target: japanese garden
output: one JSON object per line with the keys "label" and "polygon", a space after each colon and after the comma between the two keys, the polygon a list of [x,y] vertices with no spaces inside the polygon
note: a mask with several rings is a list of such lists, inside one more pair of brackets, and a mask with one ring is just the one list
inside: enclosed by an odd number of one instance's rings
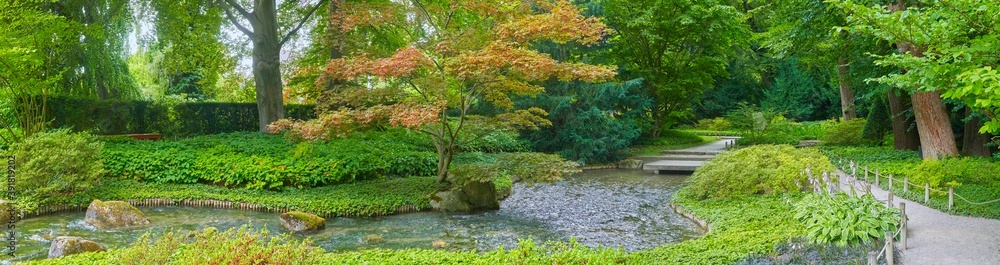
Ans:
{"label": "japanese garden", "polygon": [[1000,4],[988,0],[67,0],[0,0],[0,156],[5,164],[0,212],[5,240],[1,264],[1000,264],[1000,29]]}

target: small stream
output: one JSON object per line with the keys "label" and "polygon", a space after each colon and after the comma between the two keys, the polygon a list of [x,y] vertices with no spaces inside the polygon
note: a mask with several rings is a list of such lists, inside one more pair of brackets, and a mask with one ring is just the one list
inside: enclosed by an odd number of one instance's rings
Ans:
{"label": "small stream", "polygon": [[[447,249],[489,251],[501,246],[508,248],[516,247],[518,239],[531,238],[536,242],[551,241],[566,241],[574,236],[582,245],[620,247],[628,251],[642,250],[665,244],[670,244],[701,236],[703,232],[692,222],[674,213],[669,206],[669,198],[687,176],[677,175],[657,175],[636,170],[608,170],[588,170],[556,183],[515,184],[512,195],[501,203],[501,210],[465,215],[424,212],[369,218],[328,218],[325,230],[311,236],[314,243],[328,251],[348,251],[369,248],[432,248],[432,241],[441,240],[448,243]],[[126,247],[144,233],[161,233],[173,229],[192,230],[214,227],[222,230],[239,227],[249,223],[258,229],[262,227],[274,232],[287,232],[280,224],[276,213],[265,213],[243,210],[164,206],[160,207],[140,207],[153,225],[130,230],[106,231],[97,229],[83,222],[85,212],[61,213],[23,220],[17,224],[18,239],[17,260],[38,259],[46,258],[52,238],[58,236],[79,236],[96,242],[106,248]],[[365,244],[361,238],[372,234],[381,235],[385,241],[372,245]],[[3,260],[5,265],[12,260]]]}

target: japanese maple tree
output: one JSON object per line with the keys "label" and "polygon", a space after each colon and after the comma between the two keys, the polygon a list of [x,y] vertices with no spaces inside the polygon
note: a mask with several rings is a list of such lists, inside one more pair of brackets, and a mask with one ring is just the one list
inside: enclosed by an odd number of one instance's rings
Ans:
{"label": "japanese maple tree", "polygon": [[[404,89],[409,96],[400,103],[389,106],[379,105],[367,108],[356,108],[343,115],[352,117],[348,123],[361,125],[380,119],[394,126],[401,126],[429,135],[437,149],[438,161],[438,182],[446,182],[452,159],[464,143],[475,138],[476,132],[504,129],[536,129],[551,123],[543,117],[548,114],[540,109],[514,110],[511,95],[534,95],[545,91],[539,82],[554,79],[594,82],[612,79],[617,71],[613,67],[575,63],[559,62],[548,55],[532,49],[532,45],[541,41],[564,43],[572,42],[589,45],[602,41],[610,31],[598,18],[581,16],[581,9],[565,1],[459,0],[455,1],[410,1],[382,3],[375,5],[345,5],[333,19],[341,22],[340,29],[345,32],[373,24],[390,25],[407,31],[407,44],[388,57],[376,58],[360,51],[329,61],[317,85],[325,85],[331,80],[375,82]],[[492,117],[471,116],[468,111],[474,104],[488,103],[507,111]],[[283,129],[296,126],[286,121],[279,124]]]}

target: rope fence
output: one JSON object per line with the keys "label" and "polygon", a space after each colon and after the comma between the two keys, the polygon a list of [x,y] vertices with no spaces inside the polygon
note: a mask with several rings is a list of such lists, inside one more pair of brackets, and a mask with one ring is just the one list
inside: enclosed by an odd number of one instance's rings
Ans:
{"label": "rope fence", "polygon": [[[901,183],[903,194],[913,194],[910,187],[920,188],[910,182],[908,177],[898,178],[892,174],[883,175],[878,168],[870,170],[868,166],[862,167],[856,162],[825,150],[820,150],[828,157],[835,158],[837,161],[830,160],[834,165],[848,176],[846,183],[850,187],[852,196],[858,196],[857,190],[862,191],[861,195],[871,194],[872,181],[876,187],[881,187],[883,177],[886,181],[888,195],[886,200],[877,200],[880,202],[885,203],[886,207],[893,207],[894,191],[898,190],[894,183]],[[900,246],[903,250],[907,249],[907,217],[905,209],[905,203],[899,202],[900,214],[900,229],[893,233],[886,231],[885,242],[880,252],[870,252],[868,263],[873,265],[877,264],[884,256],[886,264],[894,265],[893,241],[896,237],[900,238]],[[954,187],[949,187],[947,191],[931,188],[928,183],[924,183],[923,190],[923,204],[929,204],[932,192],[948,195],[947,208],[950,212],[955,206],[955,197],[970,205],[982,205],[1000,202],[1000,198],[981,202],[974,202],[959,194],[955,193]],[[863,182],[857,176],[859,168],[863,174]],[[826,177],[827,172],[824,172],[824,180]]]}
{"label": "rope fence", "polygon": [[[872,173],[874,177],[873,181],[875,186],[881,187],[881,180],[885,177],[890,192],[896,189],[895,183],[902,183],[902,193],[909,193],[912,186],[917,186],[910,182],[908,177],[904,177],[900,179],[890,174],[886,176],[880,173],[878,168],[871,170],[866,166],[862,169],[857,162],[850,160],[828,151],[823,150],[824,154],[828,156],[836,159],[835,165],[843,171],[848,172],[856,178],[856,174],[859,168],[864,174],[864,181],[870,181]],[[978,202],[973,201],[955,192],[953,187],[949,187],[947,191],[945,190],[930,188],[929,183],[924,183],[924,204],[929,204],[932,192],[940,194],[948,194],[948,199],[947,208],[949,211],[953,209],[955,204],[955,197],[969,205],[985,205],[1000,202],[1000,198],[986,201]]]}

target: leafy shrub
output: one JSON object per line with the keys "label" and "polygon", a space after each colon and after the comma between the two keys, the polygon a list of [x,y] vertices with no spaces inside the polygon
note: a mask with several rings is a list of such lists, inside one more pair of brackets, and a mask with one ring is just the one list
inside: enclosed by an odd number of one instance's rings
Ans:
{"label": "leafy shrub", "polygon": [[877,143],[881,143],[886,136],[892,133],[892,122],[887,100],[883,99],[875,99],[870,112],[867,118],[861,134],[862,138],[871,140]]}
{"label": "leafy shrub", "polygon": [[795,218],[805,223],[809,237],[819,244],[834,243],[843,246],[870,242],[874,239],[883,238],[886,231],[896,231],[899,227],[899,210],[895,208],[887,208],[869,194],[860,197],[856,197],[841,193],[834,196],[823,194],[810,194],[797,204]]}
{"label": "leafy shrub", "polygon": [[[19,207],[29,211],[33,210],[38,203],[46,203],[51,200],[85,190],[97,184],[103,171],[103,165],[98,155],[102,148],[103,144],[96,141],[91,135],[80,133],[74,134],[65,129],[55,131],[35,134],[20,143],[14,144],[8,152],[15,156],[16,166],[16,189],[22,192],[18,199]],[[2,182],[5,186],[8,178],[3,178]]]}
{"label": "leafy shrub", "polygon": [[861,118],[857,118],[847,121],[843,121],[836,124],[826,132],[825,136],[822,139],[825,144],[831,145],[852,146],[869,145],[881,140],[881,138],[875,139],[868,139],[862,138],[861,132],[862,132],[866,122],[866,120]]}
{"label": "leafy shrub", "polygon": [[790,133],[792,126],[792,122],[788,120],[778,112],[766,109],[761,110],[754,106],[741,104],[740,107],[727,114],[726,118],[732,125],[733,129],[738,131],[743,138],[738,143],[746,145],[771,144],[793,144],[797,143],[799,139],[794,138]]}
{"label": "leafy shrub", "polygon": [[717,118],[699,120],[694,126],[695,129],[703,130],[716,131],[725,131],[730,129],[730,122],[723,117],[715,117]]}
{"label": "leafy shrub", "polygon": [[698,199],[715,198],[726,198],[765,194],[792,193],[811,189],[805,170],[809,167],[814,177],[819,177],[823,171],[834,172],[834,167],[817,149],[797,149],[788,145],[758,145],[745,148],[729,153],[721,154],[698,169],[694,173],[687,181],[690,185],[683,190],[689,197]]}
{"label": "leafy shrub", "polygon": [[794,138],[802,140],[818,140],[823,138],[828,130],[835,124],[835,119],[834,121],[828,120],[822,121],[816,121],[796,123],[792,123],[790,133]]}
{"label": "leafy shrub", "polygon": [[204,136],[175,141],[154,141],[112,140],[107,143],[108,148],[101,155],[109,176],[159,183],[194,183],[198,182],[222,185],[228,187],[245,187],[251,189],[280,189],[288,187],[310,187],[353,182],[361,180],[382,178],[386,176],[422,176],[433,175],[436,170],[436,154],[422,146],[395,141],[387,135],[380,136],[378,132],[371,132],[327,142],[305,142],[290,146],[281,136],[268,135],[257,133],[235,133]]}

